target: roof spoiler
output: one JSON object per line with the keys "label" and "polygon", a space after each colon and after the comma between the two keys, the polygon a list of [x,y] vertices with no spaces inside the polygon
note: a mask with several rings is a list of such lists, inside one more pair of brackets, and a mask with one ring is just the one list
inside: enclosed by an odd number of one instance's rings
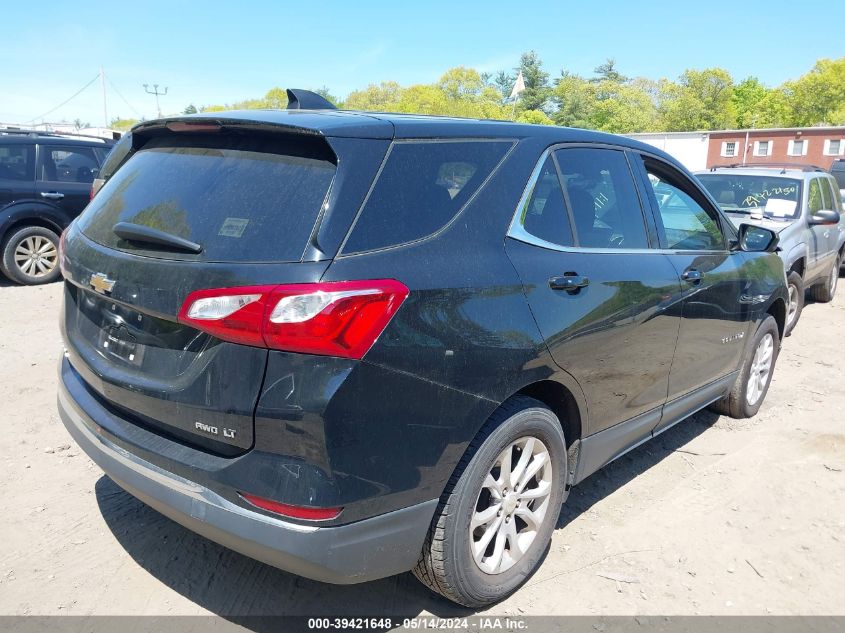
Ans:
{"label": "roof spoiler", "polygon": [[287,110],[303,109],[316,110],[337,109],[336,106],[318,94],[309,90],[299,89],[286,89],[288,99]]}

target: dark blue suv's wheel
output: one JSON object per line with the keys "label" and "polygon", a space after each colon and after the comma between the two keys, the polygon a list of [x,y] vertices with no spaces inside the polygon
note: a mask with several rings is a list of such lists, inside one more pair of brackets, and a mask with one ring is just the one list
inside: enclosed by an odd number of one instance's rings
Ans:
{"label": "dark blue suv's wheel", "polygon": [[9,278],[18,283],[26,285],[34,285],[52,282],[60,277],[59,256],[58,252],[59,244],[59,237],[54,231],[38,226],[27,226],[13,231],[3,243],[2,262],[2,272]]}
{"label": "dark blue suv's wheel", "polygon": [[567,456],[565,442],[560,423],[555,414],[539,401],[526,397],[516,397],[507,402],[495,413],[472,443],[445,490],[414,573],[423,583],[449,599],[469,607],[480,607],[503,599],[517,589],[537,568],[547,548],[559,514],[564,491]]}

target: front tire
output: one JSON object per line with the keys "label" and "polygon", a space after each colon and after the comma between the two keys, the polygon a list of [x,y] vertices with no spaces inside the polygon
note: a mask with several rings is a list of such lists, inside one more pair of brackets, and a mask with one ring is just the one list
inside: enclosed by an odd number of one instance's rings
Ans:
{"label": "front tire", "polygon": [[413,573],[423,584],[452,601],[471,608],[478,608],[500,601],[518,589],[538,567],[547,549],[560,512],[565,486],[567,467],[567,453],[560,422],[552,411],[536,399],[520,396],[505,402],[485,425],[471,444],[445,489],[425,542],[421,556]]}
{"label": "front tire", "polygon": [[10,279],[20,284],[27,285],[35,285],[48,283],[58,279],[61,273],[59,265],[58,251],[59,247],[59,236],[52,230],[38,226],[27,226],[16,230],[3,242],[2,263],[2,272]]}
{"label": "front tire", "polygon": [[739,374],[730,393],[709,407],[712,411],[738,419],[750,418],[757,414],[766,396],[774,370],[780,346],[780,339],[776,320],[771,316],[767,316],[758,327]]}
{"label": "front tire", "polygon": [[804,282],[800,274],[796,271],[791,271],[787,278],[789,297],[789,301],[787,309],[784,338],[790,335],[799,321],[804,304],[805,294]]}
{"label": "front tire", "polygon": [[830,272],[822,283],[816,285],[811,288],[811,295],[814,301],[825,303],[832,301],[835,295],[838,284],[841,261],[839,255],[837,254]]}

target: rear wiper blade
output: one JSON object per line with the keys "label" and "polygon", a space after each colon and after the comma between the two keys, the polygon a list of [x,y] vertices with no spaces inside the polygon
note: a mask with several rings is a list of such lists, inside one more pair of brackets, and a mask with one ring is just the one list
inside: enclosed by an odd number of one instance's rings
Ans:
{"label": "rear wiper blade", "polygon": [[119,222],[113,228],[113,232],[119,237],[126,240],[134,242],[158,245],[186,251],[192,253],[200,253],[203,249],[202,245],[196,243],[186,239],[151,227],[125,222]]}

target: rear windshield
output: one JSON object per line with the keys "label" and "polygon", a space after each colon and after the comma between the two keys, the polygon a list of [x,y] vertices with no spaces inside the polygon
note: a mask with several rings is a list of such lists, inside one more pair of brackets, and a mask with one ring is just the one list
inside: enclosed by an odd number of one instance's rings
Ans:
{"label": "rear windshield", "polygon": [[344,254],[364,252],[417,241],[438,231],[451,221],[490,175],[513,145],[511,141],[459,141],[404,141],[394,143],[383,168],[365,204],[343,249]]}
{"label": "rear windshield", "polygon": [[[243,137],[202,138],[203,137],[164,137],[150,141],[124,164],[105,185],[80,218],[79,225],[82,232],[94,241],[110,247],[155,257],[208,261],[243,262],[283,262],[300,260],[336,170],[329,147],[321,140],[266,140]],[[196,255],[119,238],[112,230],[119,221],[151,228],[201,244],[202,252]]]}
{"label": "rear windshield", "polygon": [[797,179],[760,175],[724,174],[702,174],[697,177],[724,211],[743,214],[760,213],[767,217],[778,219],[794,219],[800,216],[801,181]]}

